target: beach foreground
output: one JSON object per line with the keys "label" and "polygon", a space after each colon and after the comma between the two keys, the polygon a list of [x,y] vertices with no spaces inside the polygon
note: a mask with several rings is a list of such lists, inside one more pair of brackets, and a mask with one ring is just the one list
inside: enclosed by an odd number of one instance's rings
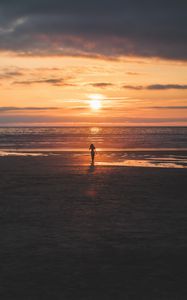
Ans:
{"label": "beach foreground", "polygon": [[1,241],[0,253],[1,273],[0,289],[1,299],[41,299],[61,299],[65,300],[78,299],[84,300],[93,299],[187,299],[187,293],[186,281],[187,275],[187,203],[186,198],[187,176],[187,169],[144,168],[134,167],[102,166],[67,166],[61,156],[49,157],[0,157]]}

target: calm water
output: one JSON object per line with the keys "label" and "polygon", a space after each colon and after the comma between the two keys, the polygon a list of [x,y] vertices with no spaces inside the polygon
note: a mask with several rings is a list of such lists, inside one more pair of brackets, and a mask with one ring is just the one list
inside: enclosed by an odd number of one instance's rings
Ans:
{"label": "calm water", "polygon": [[0,149],[10,149],[8,150],[17,149],[61,149],[59,150],[68,149],[87,149],[89,144],[92,142],[96,144],[97,148],[106,149],[113,148],[117,149],[140,148],[165,148],[169,149],[174,148],[187,148],[187,127],[119,127],[114,127],[106,128],[96,127],[82,128],[73,127],[69,128],[0,128]]}
{"label": "calm water", "polygon": [[73,127],[67,128],[63,127],[53,128],[0,128],[0,156],[11,155],[63,155],[68,164],[87,164],[89,160],[88,148],[90,143],[94,143],[99,153],[96,162],[99,165],[129,166],[143,166],[150,167],[154,166],[165,167],[176,167],[180,168],[187,167],[187,127],[97,127]]}

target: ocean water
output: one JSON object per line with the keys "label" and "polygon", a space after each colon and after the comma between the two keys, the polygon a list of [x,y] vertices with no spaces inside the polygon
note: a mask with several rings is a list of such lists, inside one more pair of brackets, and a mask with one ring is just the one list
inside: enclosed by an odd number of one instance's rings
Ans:
{"label": "ocean water", "polygon": [[68,150],[87,149],[90,143],[93,142],[99,149],[137,149],[141,148],[144,149],[148,148],[157,149],[163,148],[170,149],[174,148],[181,149],[187,149],[187,127],[80,127],[66,127],[38,128],[30,127],[28,128],[0,128],[0,149],[18,150],[23,149],[35,150],[36,149],[45,150],[49,149],[58,150]]}
{"label": "ocean water", "polygon": [[89,154],[88,150],[90,143],[94,143],[97,149],[97,154],[96,164],[102,165],[152,167],[183,168],[187,167],[187,127],[54,127],[50,128],[42,127],[30,127],[26,128],[0,128],[0,156],[4,156],[8,155],[15,156],[26,156],[30,155],[34,156],[43,155],[61,155],[65,156],[67,164],[85,164],[89,163]]}

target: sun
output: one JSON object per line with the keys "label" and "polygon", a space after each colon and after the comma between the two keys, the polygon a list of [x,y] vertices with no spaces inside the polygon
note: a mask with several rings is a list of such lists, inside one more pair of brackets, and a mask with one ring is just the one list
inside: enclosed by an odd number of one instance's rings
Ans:
{"label": "sun", "polygon": [[90,100],[89,102],[90,106],[93,110],[99,110],[101,107],[101,103],[102,95],[98,94],[93,94],[89,96]]}
{"label": "sun", "polygon": [[91,100],[90,103],[91,108],[95,110],[97,110],[101,108],[101,104],[100,100]]}

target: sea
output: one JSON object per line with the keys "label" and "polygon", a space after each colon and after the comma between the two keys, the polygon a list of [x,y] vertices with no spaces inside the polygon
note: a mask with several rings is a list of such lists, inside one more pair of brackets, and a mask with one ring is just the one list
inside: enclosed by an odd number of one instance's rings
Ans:
{"label": "sea", "polygon": [[48,156],[61,155],[66,158],[66,164],[81,165],[89,164],[89,145],[92,143],[96,146],[97,154],[94,164],[101,165],[152,167],[171,168],[187,168],[187,127],[99,127],[6,127],[0,127],[0,156]]}

